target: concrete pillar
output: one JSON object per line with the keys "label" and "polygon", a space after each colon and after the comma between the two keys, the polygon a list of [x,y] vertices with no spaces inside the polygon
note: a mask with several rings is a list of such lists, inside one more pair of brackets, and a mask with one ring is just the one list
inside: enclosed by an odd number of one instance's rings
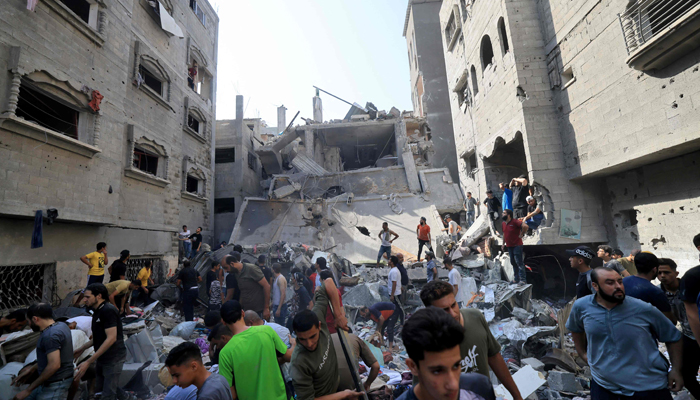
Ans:
{"label": "concrete pillar", "polygon": [[402,153],[410,150],[406,147],[407,141],[406,130],[406,126],[405,121],[400,117],[394,125],[394,134],[396,150],[396,155],[398,158],[398,165],[404,165],[403,160]]}
{"label": "concrete pillar", "polygon": [[306,156],[313,160],[314,158],[314,148],[315,144],[314,137],[314,131],[309,129],[308,129],[304,131],[304,142],[306,150]]}
{"label": "concrete pillar", "polygon": [[243,123],[244,103],[244,99],[242,95],[236,95],[236,110],[235,129],[238,136],[238,143],[242,145],[244,137],[243,132]]}
{"label": "concrete pillar", "polygon": [[277,108],[277,120],[278,134],[284,131],[286,127],[286,110],[287,110],[283,105]]}
{"label": "concrete pillar", "polygon": [[323,112],[322,101],[321,99],[318,95],[313,98],[313,117],[314,121],[321,123],[323,122]]}

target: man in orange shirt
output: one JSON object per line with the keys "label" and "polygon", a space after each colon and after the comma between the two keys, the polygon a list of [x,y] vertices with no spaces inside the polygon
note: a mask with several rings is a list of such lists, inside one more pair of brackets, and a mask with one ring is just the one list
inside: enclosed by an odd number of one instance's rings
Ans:
{"label": "man in orange shirt", "polygon": [[434,253],[431,244],[431,239],[430,228],[426,221],[426,217],[421,217],[420,222],[418,226],[416,231],[419,244],[418,255],[417,255],[419,262],[421,259],[421,255],[423,246],[427,246],[430,251]]}

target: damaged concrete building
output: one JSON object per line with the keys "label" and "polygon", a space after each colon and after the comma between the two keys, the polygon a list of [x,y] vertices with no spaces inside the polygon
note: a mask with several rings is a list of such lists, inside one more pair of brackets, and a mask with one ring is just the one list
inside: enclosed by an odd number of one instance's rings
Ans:
{"label": "damaged concrete building", "polygon": [[[644,2],[635,0],[623,3],[606,0],[571,2],[532,2],[444,0],[440,12],[442,36],[462,188],[483,198],[489,188],[500,198],[498,183],[525,174],[535,186],[536,197],[545,204],[545,225],[524,244],[549,246],[608,243],[628,253],[634,249],[649,250],[660,256],[674,259],[682,271],[697,264],[698,256],[691,239],[699,230],[680,228],[687,225],[694,227],[700,219],[700,145],[697,74],[700,52],[694,30],[700,20],[694,7],[671,1]],[[657,8],[673,17],[660,19]]]}
{"label": "damaged concrete building", "polygon": [[[218,16],[207,1],[133,0],[116,2],[97,0],[43,0],[36,2],[13,0],[4,2],[0,15],[0,63],[5,71],[0,76],[0,242],[0,273],[3,277],[0,310],[26,305],[43,298],[49,300],[86,285],[87,268],[79,257],[94,251],[97,242],[106,241],[110,265],[124,248],[132,251],[127,276],[132,279],[146,261],[155,261],[157,280],[176,270],[178,258],[177,232],[186,224],[193,231],[201,225],[206,241],[212,234],[213,154],[217,64]],[[40,229],[43,215],[43,246],[31,250],[32,238]]]}
{"label": "damaged concrete building", "polygon": [[453,181],[448,168],[432,168],[435,153],[426,120],[407,113],[402,114],[394,108],[390,113],[380,111],[368,114],[356,110],[345,120],[320,123],[322,110],[317,109],[313,124],[309,119],[306,125],[290,126],[271,142],[256,150],[264,169],[270,176],[264,183],[264,196],[246,198],[242,204],[229,242],[250,245],[282,241],[315,246],[325,251],[329,250],[356,263],[375,260],[380,243],[377,236],[384,221],[401,237],[394,243],[395,250],[414,254],[418,251],[415,230],[421,216],[425,216],[435,235],[444,227],[441,220],[445,213],[461,213],[463,197],[460,190]]}

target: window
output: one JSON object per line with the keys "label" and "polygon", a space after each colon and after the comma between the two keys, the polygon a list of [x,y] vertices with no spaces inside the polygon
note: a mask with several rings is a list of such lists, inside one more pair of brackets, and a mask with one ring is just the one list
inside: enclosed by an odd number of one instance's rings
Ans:
{"label": "window", "polygon": [[218,164],[235,163],[235,148],[216,148],[215,151],[215,163]]}
{"label": "window", "polygon": [[217,198],[214,202],[214,212],[215,214],[235,212],[235,198]]}
{"label": "window", "polygon": [[16,115],[30,121],[74,139],[79,139],[78,129],[80,116],[80,112],[73,108],[33,88],[25,83],[21,84],[17,106]]}
{"label": "window", "polygon": [[[248,124],[247,127],[253,132],[255,132],[255,125],[253,124]],[[251,141],[252,143],[252,140]]]}
{"label": "window", "polygon": [[98,46],[103,46],[105,39],[103,35],[106,27],[106,20],[101,17],[100,7],[105,5],[104,0],[42,0],[41,2],[51,9],[56,15],[62,18],[77,31],[81,33]]}
{"label": "window", "polygon": [[154,154],[148,152],[137,147],[135,147],[134,152],[133,162],[133,166],[141,171],[146,172],[155,176],[158,170],[158,156]]}
{"label": "window", "polygon": [[88,1],[84,0],[58,0],[60,1],[81,19],[88,24],[90,21],[90,11],[91,5]]}
{"label": "window", "polygon": [[628,209],[630,210],[622,210],[620,211],[622,228],[625,228],[637,225],[638,224],[637,215],[637,210],[633,209]]}
{"label": "window", "polygon": [[509,50],[509,46],[506,29],[504,19],[505,18],[501,17],[498,22],[498,29],[501,46],[503,55],[505,55]]}
{"label": "window", "polygon": [[475,97],[478,93],[478,85],[476,73],[476,69],[474,65],[472,65],[471,70],[472,90]]}
{"label": "window", "polygon": [[196,0],[190,0],[190,7],[193,11],[202,24],[206,26],[206,16],[204,13],[203,9],[201,8]]}
{"label": "window", "polygon": [[188,114],[187,127],[198,133],[202,133],[200,131],[200,121],[191,114]]}
{"label": "window", "polygon": [[186,178],[186,190],[188,193],[197,194],[199,193],[199,181],[196,177],[189,175]]}
{"label": "window", "polygon": [[4,314],[11,310],[26,307],[34,303],[45,302],[52,302],[56,293],[56,263],[51,263],[47,264],[17,265],[6,265],[0,266],[0,274],[3,278],[0,284],[0,314]]}
{"label": "window", "polygon": [[256,170],[257,162],[256,155],[251,152],[249,152],[248,155],[248,164],[249,168],[255,171]]}
{"label": "window", "polygon": [[139,65],[139,73],[142,80],[144,84],[155,92],[162,97],[163,95],[163,82],[147,69],[143,65]]}
{"label": "window", "polygon": [[490,38],[487,34],[482,38],[481,45],[481,55],[482,71],[486,69],[490,65],[493,63],[494,54]]}
{"label": "window", "polygon": [[561,86],[562,90],[566,88],[575,82],[576,79],[573,72],[573,69],[570,65],[568,68],[564,69],[561,73]]}
{"label": "window", "polygon": [[471,105],[471,93],[469,89],[469,79],[468,75],[465,71],[458,81],[456,86],[454,90],[458,96],[458,103],[460,107],[462,107],[466,102],[467,106]]}
{"label": "window", "polygon": [[457,23],[455,19],[454,13],[451,15],[445,28],[445,35],[446,41],[448,45],[448,49],[451,49],[451,45],[452,43],[457,30]]}
{"label": "window", "polygon": [[473,151],[471,153],[464,156],[463,160],[465,164],[465,169],[467,177],[471,179],[475,179],[476,173],[478,171],[478,167],[476,153],[477,152]]}

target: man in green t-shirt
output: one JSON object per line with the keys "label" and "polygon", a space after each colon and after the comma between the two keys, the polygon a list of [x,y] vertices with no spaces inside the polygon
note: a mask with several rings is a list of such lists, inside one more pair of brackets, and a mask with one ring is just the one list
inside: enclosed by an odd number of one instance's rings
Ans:
{"label": "man in green t-shirt", "polygon": [[291,360],[294,345],[289,349],[270,326],[247,327],[245,323],[243,310],[240,303],[235,300],[229,300],[221,308],[222,320],[234,335],[219,353],[219,372],[228,382],[234,399],[253,399],[286,400],[286,389],[278,361],[280,357],[285,363]]}
{"label": "man in green t-shirt", "polygon": [[298,345],[293,353],[291,363],[291,373],[295,392],[298,400],[337,400],[358,398],[362,393],[350,390],[337,393],[340,380],[338,364],[347,360],[339,360],[333,346],[333,341],[326,325],[326,312],[330,303],[333,308],[336,325],[340,329],[348,330],[344,310],[341,305],[337,288],[334,283],[332,278],[326,278],[314,293],[314,305],[312,311],[304,310],[295,315],[293,322],[293,328],[297,336]]}
{"label": "man in green t-shirt", "polygon": [[510,393],[514,400],[522,400],[522,397],[513,379],[505,362],[500,354],[501,347],[492,334],[482,313],[477,309],[464,309],[460,310],[455,298],[454,287],[445,281],[435,280],[425,285],[420,292],[421,299],[426,307],[434,306],[442,309],[449,313],[465,330],[464,339],[460,346],[462,373],[476,372],[489,377],[489,367],[499,380]]}

